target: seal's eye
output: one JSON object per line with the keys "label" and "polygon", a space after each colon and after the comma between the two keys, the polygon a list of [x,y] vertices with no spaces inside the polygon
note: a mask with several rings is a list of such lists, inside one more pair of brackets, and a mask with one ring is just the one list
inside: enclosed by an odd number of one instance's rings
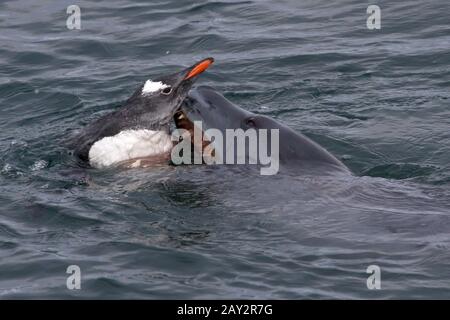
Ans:
{"label": "seal's eye", "polygon": [[255,125],[255,120],[252,116],[251,118],[247,118],[245,121],[246,125],[251,126],[249,127],[254,127]]}
{"label": "seal's eye", "polygon": [[162,94],[167,95],[171,94],[172,92],[172,87],[169,86],[169,87],[164,88],[161,92]]}

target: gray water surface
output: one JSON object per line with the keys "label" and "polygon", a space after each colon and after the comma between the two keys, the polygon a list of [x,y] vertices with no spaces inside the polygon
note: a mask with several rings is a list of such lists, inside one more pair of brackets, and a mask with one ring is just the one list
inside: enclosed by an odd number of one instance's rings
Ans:
{"label": "gray water surface", "polygon": [[[66,9],[73,1],[46,1],[1,1],[0,11],[0,298],[412,298],[450,298],[450,111],[450,50],[449,1],[413,1],[289,1],[76,1],[81,8],[81,30],[66,29]],[[211,55],[217,61],[197,82],[215,87],[233,102],[252,112],[268,115],[313,138],[346,163],[356,176],[320,176],[313,172],[296,176],[265,177],[225,167],[192,166],[123,170],[82,169],[63,146],[64,139],[84,125],[121,105],[140,83],[159,74],[175,72]],[[381,30],[367,30],[367,5],[378,4],[383,12]],[[67,266],[78,265],[82,272],[81,290],[67,290]],[[368,290],[366,268],[372,264],[381,267],[381,290]]]}

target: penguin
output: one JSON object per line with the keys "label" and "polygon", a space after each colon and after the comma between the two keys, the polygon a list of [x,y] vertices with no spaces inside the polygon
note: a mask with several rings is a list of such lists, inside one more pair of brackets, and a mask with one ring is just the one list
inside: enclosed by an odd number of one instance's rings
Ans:
{"label": "penguin", "polygon": [[139,166],[142,159],[147,159],[153,157],[163,157],[171,152],[173,145],[170,135],[170,125],[174,115],[180,107],[198,76],[203,72],[213,63],[214,59],[210,57],[200,61],[192,66],[174,74],[161,76],[152,80],[148,79],[142,84],[137,89],[125,103],[125,104],[115,111],[104,116],[87,125],[74,139],[74,155],[94,168],[105,168],[125,162],[132,163],[131,167]]}

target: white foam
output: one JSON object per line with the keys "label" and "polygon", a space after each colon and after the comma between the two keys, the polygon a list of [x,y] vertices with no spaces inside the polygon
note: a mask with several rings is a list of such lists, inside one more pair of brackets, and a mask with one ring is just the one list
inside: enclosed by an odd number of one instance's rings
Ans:
{"label": "white foam", "polygon": [[1,171],[1,173],[8,173],[12,171],[13,171],[13,167],[8,163],[6,163],[3,167]]}
{"label": "white foam", "polygon": [[47,167],[48,163],[47,161],[43,160],[39,160],[34,163],[34,164],[29,167],[31,170],[32,171],[38,171],[43,169]]}
{"label": "white foam", "polygon": [[118,163],[124,161],[132,159],[157,155],[166,153],[171,151],[173,145],[169,134],[163,131],[156,131],[143,129],[141,130],[126,130],[121,132],[114,136],[104,138],[93,144],[89,152],[89,161],[91,166],[98,168],[104,168]]}
{"label": "white foam", "polygon": [[170,87],[170,86],[160,81],[156,82],[150,81],[152,80],[147,80],[144,85],[143,89],[142,90],[142,94],[144,95],[156,92],[164,89]]}

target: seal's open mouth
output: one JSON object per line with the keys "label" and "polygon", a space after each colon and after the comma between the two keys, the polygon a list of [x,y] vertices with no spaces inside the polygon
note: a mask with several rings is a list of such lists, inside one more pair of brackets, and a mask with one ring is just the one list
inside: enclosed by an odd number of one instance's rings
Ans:
{"label": "seal's open mouth", "polygon": [[183,129],[189,131],[193,137],[194,131],[194,126],[193,122],[189,120],[185,113],[180,109],[178,109],[175,113],[173,118],[177,129]]}
{"label": "seal's open mouth", "polygon": [[[180,108],[174,115],[174,120],[176,128],[185,130],[182,136],[182,139],[190,139],[191,145],[191,156],[194,152],[202,154],[204,156],[215,157],[215,151],[210,141],[205,135],[204,131],[194,125],[194,124],[188,117]],[[194,138],[194,130],[198,130],[199,133],[201,133],[201,142]]]}

